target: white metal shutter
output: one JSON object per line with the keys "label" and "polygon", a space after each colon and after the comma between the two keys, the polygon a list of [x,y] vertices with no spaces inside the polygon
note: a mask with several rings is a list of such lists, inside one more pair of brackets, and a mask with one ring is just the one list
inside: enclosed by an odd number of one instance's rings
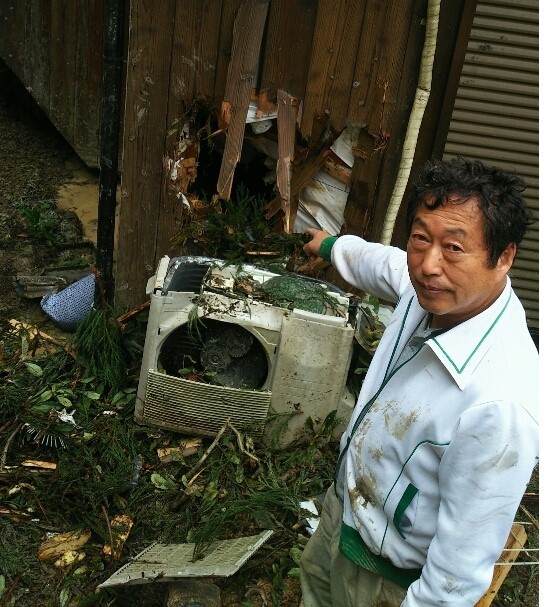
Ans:
{"label": "white metal shutter", "polygon": [[534,215],[535,219],[519,249],[511,274],[513,285],[525,308],[529,327],[538,328],[539,318],[539,233],[538,218],[539,196],[538,188],[539,164],[539,0],[478,0],[445,148],[444,160],[459,155],[474,158],[518,174],[526,180],[527,186],[524,195]]}

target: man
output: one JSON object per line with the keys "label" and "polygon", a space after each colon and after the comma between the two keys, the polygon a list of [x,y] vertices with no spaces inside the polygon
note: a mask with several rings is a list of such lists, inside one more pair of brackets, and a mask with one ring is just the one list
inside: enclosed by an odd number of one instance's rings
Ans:
{"label": "man", "polygon": [[309,229],[312,239],[304,248],[308,255],[330,259],[344,279],[366,292],[397,304],[372,361],[348,427],[341,440],[341,451],[334,483],[327,493],[318,529],[309,541],[302,558],[301,577],[304,607],[391,607],[474,606],[491,583],[494,564],[503,549],[518,507],[538,457],[538,355],[528,331],[522,306],[512,289],[508,273],[531,217],[521,196],[525,183],[519,178],[461,157],[448,162],[429,161],[410,190],[406,224],[408,232],[407,252],[347,235],[335,238],[320,230]]}

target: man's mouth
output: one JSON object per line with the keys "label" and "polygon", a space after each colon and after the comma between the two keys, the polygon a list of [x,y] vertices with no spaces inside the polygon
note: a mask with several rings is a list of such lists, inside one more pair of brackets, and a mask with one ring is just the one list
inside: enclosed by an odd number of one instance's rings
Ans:
{"label": "man's mouth", "polygon": [[419,283],[420,289],[424,292],[433,294],[442,292],[444,289],[440,287],[434,285],[423,283]]}

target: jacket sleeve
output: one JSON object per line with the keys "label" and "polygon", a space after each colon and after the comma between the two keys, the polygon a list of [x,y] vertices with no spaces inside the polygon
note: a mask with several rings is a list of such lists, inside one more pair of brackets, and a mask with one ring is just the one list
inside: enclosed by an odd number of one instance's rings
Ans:
{"label": "jacket sleeve", "polygon": [[346,281],[365,292],[391,302],[397,302],[401,293],[405,290],[409,282],[409,276],[407,268],[406,253],[399,248],[368,242],[356,236],[345,235],[338,238],[332,247],[331,256],[332,263]]}
{"label": "jacket sleeve", "polygon": [[511,402],[497,403],[493,402],[468,409],[461,417],[451,442],[443,456],[439,469],[440,505],[437,529],[430,546],[421,577],[410,586],[402,607],[431,607],[439,605],[454,607],[473,607],[487,590],[491,581],[494,565],[503,549],[522,496],[538,459],[538,425],[525,409]]}

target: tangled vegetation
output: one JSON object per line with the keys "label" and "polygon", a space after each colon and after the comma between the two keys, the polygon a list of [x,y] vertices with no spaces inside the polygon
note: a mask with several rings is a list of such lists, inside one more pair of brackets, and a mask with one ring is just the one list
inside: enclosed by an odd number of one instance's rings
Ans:
{"label": "tangled vegetation", "polygon": [[[113,391],[97,368],[85,369],[74,349],[74,339],[62,347],[20,328],[2,326],[0,393],[0,434],[2,441],[0,468],[0,491],[2,506],[0,521],[0,605],[28,606],[125,605],[133,590],[124,588],[96,592],[96,587],[125,562],[155,541],[167,543],[195,542],[196,556],[214,540],[258,533],[264,529],[273,529],[276,533],[239,574],[248,581],[231,592],[236,605],[254,605],[245,601],[244,592],[261,579],[270,580],[271,605],[295,604],[284,598],[289,572],[297,568],[297,557],[306,541],[299,522],[305,515],[299,502],[324,493],[332,478],[337,452],[336,445],[330,442],[329,427],[308,436],[306,444],[290,450],[274,452],[253,441],[244,428],[228,427],[197,474],[190,473],[208,445],[202,440],[193,454],[166,461],[160,457],[161,450],[180,446],[189,437],[136,425],[133,419],[138,365],[130,356],[144,336],[136,321],[133,328],[120,334],[122,354],[129,360],[129,372]],[[78,555],[70,565],[40,560],[40,547],[49,533],[90,532],[90,540],[77,551]],[[132,529],[117,561],[104,555],[103,547],[112,543],[112,521],[122,515],[132,520]],[[147,592],[145,605],[160,605],[159,597],[150,598]]]}

